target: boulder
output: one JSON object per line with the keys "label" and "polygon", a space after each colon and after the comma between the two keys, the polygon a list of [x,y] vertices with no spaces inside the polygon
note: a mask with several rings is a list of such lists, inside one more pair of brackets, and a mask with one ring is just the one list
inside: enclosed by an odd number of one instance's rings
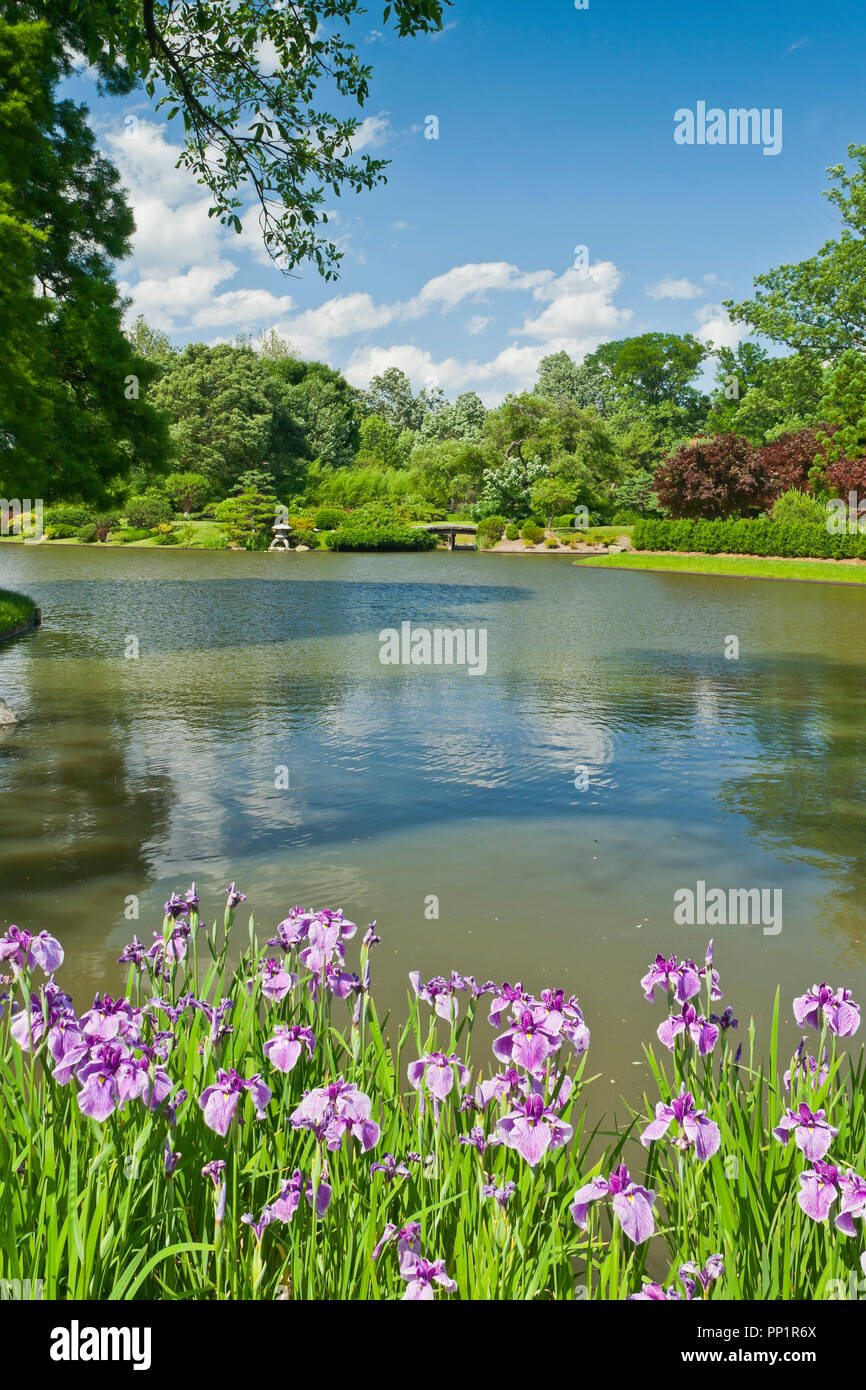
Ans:
{"label": "boulder", "polygon": [[16,716],[3,699],[0,697],[0,727],[13,725],[17,723]]}

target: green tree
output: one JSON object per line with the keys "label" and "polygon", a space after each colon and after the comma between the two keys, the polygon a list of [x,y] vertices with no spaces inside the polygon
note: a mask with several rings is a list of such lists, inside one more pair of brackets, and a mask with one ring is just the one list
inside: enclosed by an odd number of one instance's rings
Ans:
{"label": "green tree", "polygon": [[159,362],[166,361],[176,352],[167,334],[149,325],[142,314],[138,314],[131,328],[127,332],[127,336],[134,350],[139,356]]}
{"label": "green tree", "polygon": [[796,353],[786,357],[772,358],[756,344],[747,341],[740,344],[735,352],[725,348],[718,352],[717,389],[707,421],[708,431],[740,434],[757,444],[769,442],[783,434],[795,432],[818,423],[826,371],[820,359],[814,353]]}
{"label": "green tree", "polygon": [[272,374],[283,388],[281,399],[283,406],[300,426],[305,442],[305,456],[331,470],[351,466],[359,449],[360,435],[357,419],[357,393],[339,372],[320,362],[306,362],[287,356],[272,360]]}
{"label": "green tree", "polygon": [[[384,181],[385,160],[352,157],[352,141],[360,121],[352,115],[333,115],[324,108],[317,89],[323,82],[331,85],[334,105],[364,107],[369,95],[372,69],[361,61],[347,24],[364,11],[360,0],[294,0],[290,5],[238,0],[229,5],[206,0],[180,7],[166,0],[6,0],[24,18],[45,18],[65,50],[85,55],[110,93],[121,94],[143,86],[159,110],[182,118],[185,141],[178,163],[211,193],[211,215],[240,232],[242,210],[256,206],[266,248],[288,268],[311,259],[326,278],[333,277],[342,255],[322,230],[327,226],[326,199],[347,190],[357,193]],[[402,37],[439,30],[447,0],[392,0],[384,6],[382,23]]]}
{"label": "green tree", "polygon": [[173,455],[185,470],[204,474],[216,495],[225,494],[246,470],[267,467],[285,492],[295,492],[303,481],[308,453],[303,421],[289,384],[279,375],[284,364],[264,360],[250,348],[222,344],[215,347],[192,343],[166,363],[160,380],[153,389],[153,400],[169,419]]}
{"label": "green tree", "polygon": [[539,512],[546,517],[548,529],[552,527],[554,515],[562,513],[573,505],[573,491],[569,488],[566,480],[559,476],[554,475],[538,479],[531,487],[530,499],[533,510]]}
{"label": "green tree", "polygon": [[200,510],[209,501],[211,494],[211,485],[207,477],[201,474],[190,472],[176,472],[170,474],[164,481],[164,491],[176,509],[186,514]]}
{"label": "green tree", "polygon": [[361,422],[357,463],[359,467],[395,468],[399,466],[400,458],[396,431],[388,421],[377,414],[370,414]]}
{"label": "green tree", "polygon": [[750,324],[757,332],[794,350],[834,358],[850,349],[866,351],[866,145],[849,145],[848,156],[855,166],[850,171],[840,164],[827,168],[833,186],[823,193],[840,215],[842,228],[840,236],[825,243],[814,256],[794,264],[785,264],[755,278],[756,295],[742,303],[724,302],[732,321]]}
{"label": "green tree", "polygon": [[232,542],[243,545],[246,549],[265,549],[270,542],[273,528],[280,511],[280,505],[275,494],[249,487],[236,496],[225,499],[216,509],[216,518]]}
{"label": "green tree", "polygon": [[4,370],[0,374],[0,493],[105,502],[115,484],[136,462],[158,471],[163,465],[168,441],[161,419],[148,400],[148,388],[159,368],[136,353],[121,329],[123,307],[112,274],[112,263],[127,254],[134,223],[114,166],[97,153],[84,108],[56,96],[56,87],[69,68],[46,24],[12,23],[0,18],[0,241],[6,252],[0,297],[0,324],[3,328]]}
{"label": "green tree", "polygon": [[866,456],[866,357],[853,350],[847,350],[840,358],[828,380],[826,392],[820,406],[822,418],[833,430],[818,434],[824,444],[826,462],[833,463],[843,459],[858,460]]}
{"label": "green tree", "polygon": [[391,367],[384,372],[371,378],[367,391],[361,394],[359,404],[364,415],[376,415],[389,424],[397,436],[405,429],[420,429],[424,419],[425,400],[414,396],[409,378],[399,368]]}
{"label": "green tree", "polygon": [[581,409],[594,408],[602,416],[608,415],[613,406],[616,389],[609,366],[600,362],[586,360],[578,366],[564,350],[544,357],[539,364],[535,393],[552,400],[568,400]]}

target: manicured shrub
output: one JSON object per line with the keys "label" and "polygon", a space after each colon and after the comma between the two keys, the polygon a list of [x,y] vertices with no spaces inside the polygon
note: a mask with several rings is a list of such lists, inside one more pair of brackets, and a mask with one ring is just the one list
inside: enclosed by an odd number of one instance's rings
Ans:
{"label": "manicured shrub", "polygon": [[636,524],[632,536],[633,547],[638,550],[692,552],[712,554],[726,553],[791,558],[866,559],[866,535],[832,534],[825,524],[785,525],[767,518],[719,521],[659,520],[646,519]]}
{"label": "manicured shrub", "polygon": [[517,523],[511,522],[506,526],[505,533],[505,539],[511,541],[518,539],[520,534],[520,529]]}
{"label": "manicured shrub", "polygon": [[692,518],[716,518],[758,511],[764,506],[769,486],[767,467],[760,454],[747,438],[734,434],[696,437],[664,460],[654,474],[658,501],[675,517]]}
{"label": "manicured shrub", "polygon": [[135,528],[145,528],[153,529],[162,524],[171,522],[172,509],[168,499],[158,494],[146,494],[130,498],[126,504],[126,519],[129,526]]}
{"label": "manicured shrub", "polygon": [[118,540],[122,543],[126,544],[136,541],[146,540],[151,538],[152,532],[147,528],[135,528],[127,527],[111,533],[114,540]]}
{"label": "manicured shrub", "polygon": [[539,543],[544,539],[545,531],[544,527],[530,520],[524,523],[521,529],[521,537],[526,544],[534,546]]}
{"label": "manicured shrub", "polygon": [[825,525],[827,517],[825,506],[810,494],[794,488],[779,495],[774,502],[772,512],[773,521],[780,525],[818,524]]}
{"label": "manicured shrub", "polygon": [[329,549],[359,551],[415,550],[422,551],[436,548],[437,538],[428,531],[414,527],[391,512],[373,504],[357,510],[344,518],[340,526],[334,531],[325,533],[325,541]]}
{"label": "manicured shrub", "polygon": [[614,514],[611,524],[618,525],[632,525],[642,519],[641,513],[632,509],[623,509]]}
{"label": "manicured shrub", "polygon": [[95,521],[86,523],[75,532],[75,538],[81,543],[87,544],[96,542],[98,538],[98,528]]}
{"label": "manicured shrub", "polygon": [[81,526],[95,519],[95,514],[91,509],[73,505],[59,505],[45,508],[43,520],[45,525],[58,524]]}
{"label": "manicured shrub", "polygon": [[545,545],[547,549],[559,548],[559,539],[554,536],[548,536],[545,540]]}
{"label": "manicured shrub", "polygon": [[574,513],[567,513],[555,518],[553,524],[555,529],[573,529],[575,522],[575,518]]}
{"label": "manicured shrub", "polygon": [[494,545],[502,539],[504,530],[508,523],[508,518],[501,516],[489,516],[478,523],[476,533],[479,546]]}
{"label": "manicured shrub", "polygon": [[314,528],[320,531],[331,531],[339,527],[346,514],[341,508],[322,507],[316,512],[313,519]]}

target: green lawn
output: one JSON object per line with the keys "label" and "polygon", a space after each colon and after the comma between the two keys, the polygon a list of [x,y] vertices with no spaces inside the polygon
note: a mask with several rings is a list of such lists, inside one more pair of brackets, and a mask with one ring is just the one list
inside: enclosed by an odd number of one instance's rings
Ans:
{"label": "green lawn", "polygon": [[31,599],[26,596],[4,589],[0,589],[0,635],[21,624],[31,619],[35,609],[35,605]]}
{"label": "green lawn", "polygon": [[734,577],[851,583],[866,583],[866,565],[829,560],[783,559],[744,556],[724,557],[712,555],[694,555],[627,552],[621,554],[591,556],[574,562],[581,565],[617,569],[714,575]]}

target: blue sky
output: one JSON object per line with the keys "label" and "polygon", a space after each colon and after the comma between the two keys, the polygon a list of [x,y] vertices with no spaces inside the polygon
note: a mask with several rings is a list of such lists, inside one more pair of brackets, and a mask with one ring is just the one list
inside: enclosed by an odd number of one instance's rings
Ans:
{"label": "blue sky", "polygon": [[[310,267],[287,279],[263,255],[254,216],[240,238],[209,222],[201,188],[173,167],[179,133],[156,116],[142,92],[120,101],[101,100],[86,76],[72,81],[72,91],[89,104],[101,146],[119,165],[134,205],[138,228],[133,256],[118,267],[118,277],[138,310],[178,341],[218,341],[275,327],[308,354],[342,368],[357,386],[391,363],[408,371],[416,387],[437,383],[450,395],[473,388],[489,403],[532,384],[539,358],[562,347],[578,359],[603,341],[651,329],[696,332],[720,344],[737,341],[720,300],[747,297],[755,273],[812,253],[839,229],[834,210],[821,196],[827,165],[845,160],[848,143],[866,141],[863,69],[866,29],[862,0],[720,5],[593,0],[580,12],[571,0],[527,4],[506,0],[457,0],[440,37],[411,40],[388,39],[376,27],[378,5],[356,32],[375,75],[357,146],[392,161],[386,187],[334,201],[333,233],[345,251],[340,282],[324,284]],[[760,145],[676,145],[673,113],[701,102],[709,107],[782,109],[782,152],[765,156]],[[589,274],[574,269],[577,246],[589,248]],[[439,139],[425,139],[425,120],[438,117]]]}

